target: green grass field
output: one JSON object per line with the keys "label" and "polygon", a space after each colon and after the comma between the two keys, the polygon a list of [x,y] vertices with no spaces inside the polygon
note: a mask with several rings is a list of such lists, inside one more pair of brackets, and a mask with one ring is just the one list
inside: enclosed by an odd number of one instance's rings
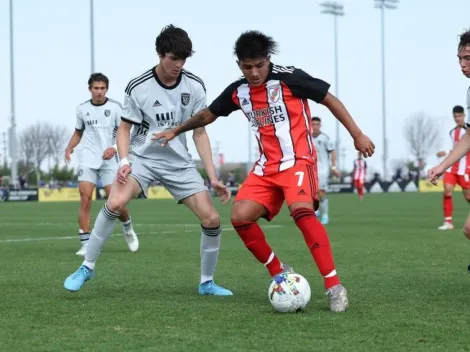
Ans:
{"label": "green grass field", "polygon": [[[440,194],[369,194],[361,204],[354,195],[330,195],[331,223],[328,227],[339,274],[349,292],[350,310],[342,314],[329,313],[321,279],[299,232],[285,210],[273,223],[262,223],[272,246],[280,258],[308,279],[312,288],[312,299],[305,312],[289,315],[274,312],[267,299],[268,274],[245,248],[229,223],[230,206],[218,206],[225,230],[215,281],[235,291],[233,297],[201,297],[196,294],[199,277],[199,229],[197,220],[186,208],[171,201],[136,200],[130,206],[135,228],[140,237],[140,250],[130,254],[117,226],[96,267],[96,277],[75,294],[63,290],[63,280],[82,263],[75,253],[79,246],[76,221],[78,203],[0,203],[0,293],[0,351],[323,351],[470,351],[470,278],[466,271],[470,260],[470,244],[459,231],[469,208],[459,193],[455,193],[455,231],[441,232],[436,229],[442,222]],[[95,216],[103,203],[96,203],[92,209]]]}

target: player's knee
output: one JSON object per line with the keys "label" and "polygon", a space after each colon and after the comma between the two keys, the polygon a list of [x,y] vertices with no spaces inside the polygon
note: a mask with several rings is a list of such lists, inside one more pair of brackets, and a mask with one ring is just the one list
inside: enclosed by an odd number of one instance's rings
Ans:
{"label": "player's knee", "polygon": [[220,217],[217,211],[214,210],[201,218],[201,222],[202,226],[209,228],[214,228],[220,225]]}
{"label": "player's knee", "polygon": [[125,208],[126,204],[126,202],[122,198],[114,196],[109,198],[108,199],[106,203],[108,209],[113,212],[117,213],[121,213],[121,211]]}
{"label": "player's knee", "polygon": [[91,195],[81,194],[80,196],[81,204],[81,208],[87,210],[91,209],[92,197]]}
{"label": "player's knee", "polygon": [[241,207],[233,207],[231,213],[231,222],[232,224],[236,223],[247,222],[253,222],[257,219],[253,219],[248,212],[244,211]]}

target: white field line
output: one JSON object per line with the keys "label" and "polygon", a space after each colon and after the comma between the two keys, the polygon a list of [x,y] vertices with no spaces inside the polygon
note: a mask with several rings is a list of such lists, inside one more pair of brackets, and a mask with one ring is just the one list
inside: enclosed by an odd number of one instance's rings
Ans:
{"label": "white field line", "polygon": [[[74,236],[52,237],[23,238],[16,238],[0,240],[0,243],[5,243],[28,242],[34,242],[54,240],[77,240],[78,235]],[[191,229],[186,229],[182,231],[176,229],[174,230],[170,230],[154,231],[150,232],[146,231],[137,233],[138,236],[145,235],[165,234],[185,232],[186,233],[195,231]],[[270,229],[275,228],[279,228],[284,227],[281,225],[264,225],[263,228]],[[221,229],[224,231],[234,231],[233,227],[226,227]],[[115,233],[110,236],[123,236],[123,233]],[[181,227],[182,226],[193,227],[193,224],[184,225],[180,224],[177,226]]]}

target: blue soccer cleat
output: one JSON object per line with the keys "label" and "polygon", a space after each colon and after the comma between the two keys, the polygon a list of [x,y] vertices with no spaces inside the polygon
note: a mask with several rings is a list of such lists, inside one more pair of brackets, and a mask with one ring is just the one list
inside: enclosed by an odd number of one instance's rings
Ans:
{"label": "blue soccer cleat", "polygon": [[323,215],[321,218],[321,224],[326,225],[329,223],[329,219],[328,215]]}
{"label": "blue soccer cleat", "polygon": [[64,288],[72,292],[77,292],[75,291],[81,290],[80,289],[86,281],[90,280],[94,275],[94,271],[86,266],[85,265],[81,265],[77,270],[76,272],[75,272],[66,279],[64,283]]}
{"label": "blue soccer cleat", "polygon": [[198,294],[202,295],[206,295],[223,296],[232,296],[233,294],[231,291],[215,284],[213,280],[212,280],[199,284]]}

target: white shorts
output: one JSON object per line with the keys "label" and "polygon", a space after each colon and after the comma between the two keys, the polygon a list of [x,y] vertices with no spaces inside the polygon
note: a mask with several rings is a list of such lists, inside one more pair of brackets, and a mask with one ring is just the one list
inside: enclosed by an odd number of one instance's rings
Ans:
{"label": "white shorts", "polygon": [[94,169],[84,166],[80,166],[78,174],[78,182],[89,182],[97,185],[98,179],[102,180],[102,186],[104,187],[112,184],[115,177],[117,173],[117,168],[111,169],[113,168],[106,168]]}
{"label": "white shorts", "polygon": [[318,175],[319,186],[318,189],[322,191],[327,191],[329,188],[329,172],[320,172],[319,170]]}

